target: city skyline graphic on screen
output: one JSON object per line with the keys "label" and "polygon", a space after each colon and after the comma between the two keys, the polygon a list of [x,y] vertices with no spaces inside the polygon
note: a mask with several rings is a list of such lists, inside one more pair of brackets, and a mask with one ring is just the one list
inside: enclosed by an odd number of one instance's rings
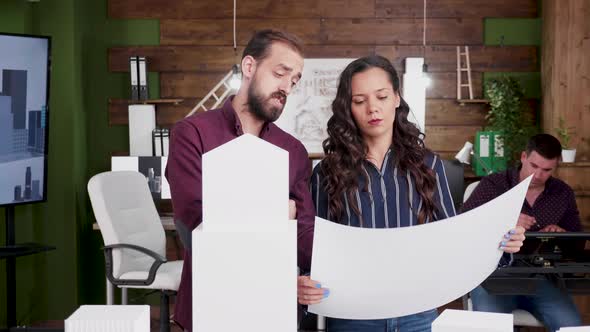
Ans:
{"label": "city skyline graphic on screen", "polygon": [[49,53],[49,39],[42,37],[10,35],[0,34],[0,47],[2,51],[0,57],[0,205],[20,204],[29,202],[44,201],[46,197],[47,134],[48,114],[47,104]]}

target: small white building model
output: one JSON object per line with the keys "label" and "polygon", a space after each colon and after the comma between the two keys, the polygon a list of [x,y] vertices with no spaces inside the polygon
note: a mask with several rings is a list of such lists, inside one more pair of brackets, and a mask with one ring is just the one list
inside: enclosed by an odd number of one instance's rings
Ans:
{"label": "small white building model", "polygon": [[106,331],[115,332],[141,332],[150,331],[150,309],[148,305],[83,305],[76,310],[72,315],[65,320],[65,332],[102,332]]}
{"label": "small white building model", "polygon": [[471,311],[447,309],[432,323],[432,332],[513,332],[513,314],[507,314]]}
{"label": "small white building model", "polygon": [[254,136],[245,134],[203,155],[203,222],[192,234],[193,308],[193,330],[210,332],[225,331],[289,332],[297,330],[297,230],[296,221],[288,221],[289,173],[288,152]]}

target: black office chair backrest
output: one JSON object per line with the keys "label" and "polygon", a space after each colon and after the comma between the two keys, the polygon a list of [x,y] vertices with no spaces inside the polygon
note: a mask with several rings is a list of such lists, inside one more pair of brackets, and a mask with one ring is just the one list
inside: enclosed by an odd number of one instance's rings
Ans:
{"label": "black office chair backrest", "polygon": [[447,179],[452,198],[457,212],[461,206],[463,201],[464,185],[464,171],[463,164],[456,160],[448,160],[442,159],[443,163],[447,177]]}

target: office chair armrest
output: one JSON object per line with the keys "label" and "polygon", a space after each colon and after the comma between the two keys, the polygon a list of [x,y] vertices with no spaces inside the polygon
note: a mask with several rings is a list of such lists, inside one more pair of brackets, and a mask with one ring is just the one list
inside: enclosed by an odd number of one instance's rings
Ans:
{"label": "office chair armrest", "polygon": [[[143,247],[131,244],[126,244],[122,243],[120,244],[114,244],[103,247],[105,256],[106,272],[107,277],[111,283],[118,286],[133,285],[149,285],[153,283],[157,271],[162,264],[167,262],[167,259],[155,252]],[[147,279],[118,279],[113,276],[113,262],[112,253],[113,249],[129,249],[141,252],[155,259],[150,268]]]}

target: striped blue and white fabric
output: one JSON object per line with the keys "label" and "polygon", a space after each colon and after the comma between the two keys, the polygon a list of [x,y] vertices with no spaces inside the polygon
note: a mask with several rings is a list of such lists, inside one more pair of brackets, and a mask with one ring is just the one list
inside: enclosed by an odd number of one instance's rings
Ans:
{"label": "striped blue and white fabric", "polygon": [[[360,175],[358,180],[359,184],[354,196],[362,216],[362,221],[354,212],[345,194],[340,198],[343,202],[344,212],[338,221],[329,215],[328,206],[329,198],[322,185],[323,179],[320,171],[321,163],[314,168],[311,180],[311,191],[316,210],[316,216],[346,225],[368,228],[385,228],[406,227],[418,224],[417,215],[420,210],[422,199],[416,190],[415,181],[408,171],[404,172],[394,165],[392,153],[396,153],[390,149],[386,154],[381,170],[368,161],[364,162],[363,169],[368,176],[367,190],[365,192],[365,178]],[[429,153],[425,159],[425,164],[435,172],[437,184],[434,193],[434,200],[437,206],[434,220],[426,220],[428,222],[445,219],[456,214],[449,188],[445,171],[442,160],[437,155]]]}

